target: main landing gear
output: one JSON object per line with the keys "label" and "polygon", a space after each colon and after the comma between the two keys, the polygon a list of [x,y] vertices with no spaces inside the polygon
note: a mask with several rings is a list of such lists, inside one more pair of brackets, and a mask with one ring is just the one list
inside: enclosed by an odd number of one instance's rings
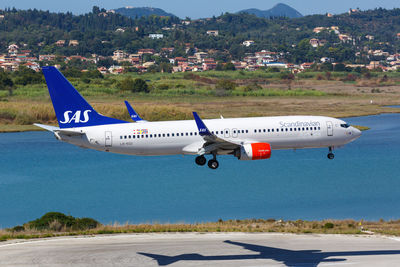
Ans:
{"label": "main landing gear", "polygon": [[332,150],[332,147],[329,147],[329,151],[328,156],[327,154],[328,159],[333,160],[335,156],[334,155],[332,152],[333,148]]}
{"label": "main landing gear", "polygon": [[[216,169],[219,167],[219,163],[216,159],[216,155],[214,153],[213,158],[208,161],[208,167],[215,170]],[[204,155],[196,157],[195,161],[197,165],[202,166],[204,166],[205,165],[207,161]]]}

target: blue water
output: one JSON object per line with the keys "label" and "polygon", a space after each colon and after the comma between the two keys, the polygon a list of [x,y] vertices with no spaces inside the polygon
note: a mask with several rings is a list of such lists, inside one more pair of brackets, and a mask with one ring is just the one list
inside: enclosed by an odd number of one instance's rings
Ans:
{"label": "blue water", "polygon": [[0,134],[0,228],[14,226],[37,218],[49,211],[58,211],[78,217],[92,217],[104,223],[121,222],[141,223],[146,222],[201,222],[222,219],[262,218],[303,219],[307,220],[328,218],[343,219],[348,218],[373,220],[400,218],[400,114],[387,114],[383,115],[346,119],[349,123],[371,127],[360,139],[335,151],[336,157],[332,162],[326,158],[327,149],[274,151],[271,160],[243,162],[229,156],[220,157],[220,168],[216,171],[194,165],[194,156],[184,156],[143,157],[119,155],[82,149],[56,140],[49,132],[35,132]]}

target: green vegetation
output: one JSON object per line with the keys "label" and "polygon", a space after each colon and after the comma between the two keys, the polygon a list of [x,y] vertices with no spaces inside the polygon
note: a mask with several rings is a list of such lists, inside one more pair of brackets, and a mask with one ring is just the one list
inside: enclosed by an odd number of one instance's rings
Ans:
{"label": "green vegetation", "polygon": [[[383,49],[391,54],[396,52],[400,41],[396,36],[400,31],[400,9],[378,9],[359,12],[351,15],[343,14],[330,17],[322,15],[313,15],[295,19],[281,18],[260,18],[245,13],[237,14],[225,13],[218,17],[190,21],[188,25],[182,23],[179,18],[172,16],[159,17],[153,16],[136,18],[132,19],[119,14],[107,13],[105,9],[94,7],[91,13],[80,15],[69,13],[51,13],[47,11],[6,9],[0,12],[4,17],[0,25],[0,52],[5,52],[7,45],[13,42],[29,44],[27,49],[31,49],[35,54],[53,54],[65,56],[76,55],[86,56],[94,53],[100,55],[109,56],[118,48],[130,53],[136,53],[139,49],[150,48],[160,51],[164,47],[175,47],[174,51],[166,52],[156,60],[157,64],[154,68],[160,67],[164,54],[171,57],[190,56],[195,52],[195,47],[202,50],[212,50],[211,56],[218,61],[227,62],[231,59],[242,59],[249,53],[253,53],[264,49],[281,53],[284,60],[295,63],[319,61],[322,57],[334,58],[338,62],[347,62],[366,63],[372,60],[382,60],[383,56],[371,56],[364,51],[364,47],[371,49]],[[313,32],[314,27],[330,27],[337,26],[340,32],[347,34],[356,41],[356,46],[349,42],[342,42],[333,31],[325,30],[318,33]],[[79,40],[79,46],[58,46],[54,43],[59,40]],[[312,37],[326,42],[317,48],[312,47],[309,42]],[[159,40],[147,37],[151,33],[162,33],[165,37]],[[218,36],[210,36],[205,33],[211,29],[219,30]],[[244,40],[253,40],[255,44],[248,47],[241,45]],[[97,64],[109,66],[113,63],[102,60]],[[222,69],[233,70],[234,66],[227,63]],[[374,40],[366,39],[366,35],[374,35]],[[57,62],[64,62],[60,56]],[[76,64],[90,64],[85,61]],[[344,67],[339,65],[339,69]]]}
{"label": "green vegetation", "polygon": [[[130,120],[128,112],[123,104],[123,100],[135,100],[134,106],[144,118],[151,121],[164,120],[192,119],[191,111],[196,110],[202,113],[205,118],[217,118],[222,112],[226,117],[233,113],[233,108],[236,104],[234,116],[260,116],[302,114],[316,114],[337,117],[342,117],[375,114],[383,112],[398,112],[398,109],[384,109],[380,106],[397,104],[395,95],[399,93],[396,88],[400,82],[400,73],[389,73],[371,72],[372,76],[367,78],[356,72],[327,72],[307,71],[296,75],[285,72],[272,72],[267,70],[247,71],[210,71],[198,73],[129,73],[118,75],[102,75],[97,71],[80,72],[73,68],[61,70],[83,96],[87,98],[102,114],[124,120]],[[0,72],[3,81],[7,83],[11,90],[0,90],[0,132],[13,131],[33,130],[32,123],[57,124],[49,95],[41,73],[35,73],[23,67],[19,72],[13,73]],[[372,98],[380,103],[380,105],[366,105]],[[350,82],[345,79],[349,74],[354,75],[355,80]]]}
{"label": "green vegetation", "polygon": [[178,232],[245,232],[258,233],[273,232],[306,234],[311,233],[336,234],[368,234],[375,233],[400,236],[400,220],[394,221],[385,221],[381,219],[379,222],[373,222],[349,220],[339,220],[305,221],[302,220],[288,221],[269,219],[224,220],[220,219],[216,222],[188,224],[145,224],[129,225],[131,224],[120,225],[115,223],[112,225],[102,225],[93,219],[87,218],[80,219],[55,212],[49,212],[39,219],[27,223],[22,226],[18,226],[8,229],[0,230],[0,241],[4,241],[12,239],[25,239],[49,237],[81,235],[106,234],[131,233],[155,233]]}

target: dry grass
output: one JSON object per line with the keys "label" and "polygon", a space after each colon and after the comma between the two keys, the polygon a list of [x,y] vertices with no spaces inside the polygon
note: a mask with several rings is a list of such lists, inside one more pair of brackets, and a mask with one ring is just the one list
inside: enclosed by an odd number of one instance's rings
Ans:
{"label": "dry grass", "polygon": [[[398,105],[400,101],[400,86],[393,80],[383,83],[377,78],[369,80],[365,79],[359,80],[355,83],[346,83],[336,80],[296,79],[292,84],[293,89],[323,92],[324,96],[245,96],[234,96],[222,97],[198,95],[172,96],[166,96],[121,94],[117,95],[100,95],[88,97],[88,101],[102,114],[124,120],[131,121],[122,100],[134,98],[133,106],[143,118],[150,121],[171,120],[192,119],[191,111],[197,111],[203,118],[218,118],[221,114],[225,117],[276,116],[285,115],[320,115],[336,117],[347,117],[400,112],[400,109],[381,107],[387,105]],[[0,131],[18,131],[35,129],[28,125],[35,123],[57,124],[55,114],[49,97],[35,98],[16,97],[10,97],[5,101],[0,101]],[[275,80],[271,80],[263,84],[259,81],[263,88],[273,88],[283,91],[287,91],[287,84]],[[173,83],[178,82],[172,79],[156,81],[162,83]]]}
{"label": "dry grass", "polygon": [[135,225],[127,224],[120,224],[106,225],[85,231],[44,231],[28,230],[16,232],[11,229],[5,230],[0,230],[0,241],[15,239],[25,239],[49,237],[61,236],[84,235],[131,233],[155,233],[178,232],[199,232],[203,233],[210,232],[243,232],[260,233],[271,232],[305,234],[309,233],[332,234],[369,234],[373,233],[389,235],[400,236],[400,220],[394,221],[389,221],[369,222],[350,220],[334,220],[312,221],[304,221],[300,220],[294,221],[286,221],[270,219],[266,220],[260,219],[251,219],[247,220],[231,220],[206,223],[186,224],[139,224]]}

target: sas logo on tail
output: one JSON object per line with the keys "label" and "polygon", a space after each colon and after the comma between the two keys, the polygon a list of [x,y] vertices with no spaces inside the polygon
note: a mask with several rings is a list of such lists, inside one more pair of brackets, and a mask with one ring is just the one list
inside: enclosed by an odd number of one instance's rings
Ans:
{"label": "sas logo on tail", "polygon": [[81,120],[81,115],[82,111],[78,110],[79,111],[76,111],[74,115],[70,118],[70,114],[74,113],[72,111],[68,111],[64,112],[64,121],[60,121],[60,123],[65,124],[73,122],[76,123],[85,123],[89,121],[89,115],[88,113],[92,111],[90,110],[85,110],[83,113],[83,120]]}

